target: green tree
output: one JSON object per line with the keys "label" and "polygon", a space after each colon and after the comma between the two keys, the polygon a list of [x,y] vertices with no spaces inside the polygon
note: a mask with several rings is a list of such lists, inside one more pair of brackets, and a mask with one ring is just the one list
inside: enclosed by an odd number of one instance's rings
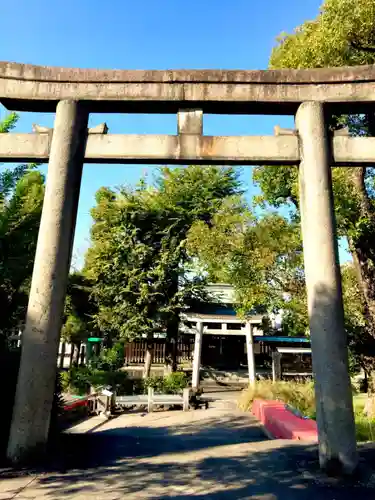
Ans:
{"label": "green tree", "polygon": [[[44,194],[44,179],[40,172],[34,170],[34,165],[21,165],[11,169],[3,169],[0,174],[0,300],[2,311],[0,318],[0,331],[4,336],[15,330],[24,321],[27,304],[32,271]],[[0,123],[0,133],[7,133],[14,128],[19,117],[13,113]]]}
{"label": "green tree", "polygon": [[[74,272],[69,275],[65,305],[64,316],[64,322],[62,330],[62,340],[71,343],[74,348],[72,351],[71,361],[78,366],[79,362],[79,356],[82,342],[85,342],[89,336],[96,333],[97,329],[95,326],[94,317],[97,311],[95,302],[92,297],[92,282],[81,272]],[[60,358],[63,360],[63,356]]]}
{"label": "green tree", "polygon": [[[92,231],[93,245],[87,255],[85,272],[95,281],[94,294],[99,307],[97,318],[99,327],[113,336],[120,336],[131,339],[145,334],[151,347],[155,332],[165,332],[172,345],[176,345],[179,314],[204,295],[204,280],[189,274],[191,259],[186,249],[187,233],[195,220],[209,224],[221,198],[233,195],[240,189],[236,171],[231,168],[207,167],[192,167],[161,170],[154,186],[147,186],[144,182],[134,189],[122,189],[118,195],[104,188],[97,193],[97,204],[92,213],[95,222]],[[170,357],[173,365],[175,356],[171,352]],[[148,361],[152,355],[150,347]]]}
{"label": "green tree", "polygon": [[0,330],[4,331],[16,327],[24,318],[26,309],[36,247],[39,225],[43,202],[44,192],[44,178],[39,172],[35,171],[26,174],[18,181],[12,194],[5,202],[0,210],[0,299],[2,306],[2,312],[0,322]]}
{"label": "green tree", "polygon": [[196,255],[203,270],[208,273],[212,280],[230,282],[235,287],[238,313],[244,317],[256,310],[263,310],[273,313],[283,309],[285,319],[283,326],[285,334],[304,334],[307,328],[305,290],[301,240],[299,226],[294,221],[290,221],[273,211],[259,217],[255,217],[240,198],[229,203],[223,203],[222,208],[216,213],[210,226],[199,223],[194,224],[189,234],[188,247],[191,253]]}
{"label": "green tree", "polygon": [[[375,54],[373,49],[375,38],[375,0],[325,0],[317,18],[298,27],[293,34],[282,34],[278,40],[278,44],[271,53],[270,68],[303,68],[371,64],[375,63]],[[359,284],[363,294],[365,303],[364,311],[373,336],[375,336],[375,258],[373,242],[375,234],[374,185],[375,180],[373,167],[360,167],[356,168],[333,168],[333,184],[336,216],[339,236],[346,238],[353,258]],[[278,208],[285,204],[290,207],[293,215],[298,219],[298,193],[297,168],[267,166],[254,169],[254,179],[262,191],[260,202]],[[351,134],[374,135],[374,115],[363,115],[339,116],[332,117],[331,129],[348,126]]]}
{"label": "green tree", "polygon": [[366,319],[364,298],[359,286],[355,268],[352,263],[346,263],[341,268],[343,291],[343,298],[345,318],[345,325],[348,335],[348,340],[350,367],[352,372],[358,372],[362,367],[367,378],[370,373],[375,367],[374,358],[375,360],[375,343],[368,326]]}
{"label": "green tree", "polygon": [[[0,209],[5,202],[7,198],[14,190],[18,181],[27,173],[36,167],[36,164],[24,164],[18,165],[11,169],[3,169],[0,173]],[[7,133],[14,129],[18,121],[19,117],[16,113],[10,113],[4,120],[0,121],[0,133]]]}

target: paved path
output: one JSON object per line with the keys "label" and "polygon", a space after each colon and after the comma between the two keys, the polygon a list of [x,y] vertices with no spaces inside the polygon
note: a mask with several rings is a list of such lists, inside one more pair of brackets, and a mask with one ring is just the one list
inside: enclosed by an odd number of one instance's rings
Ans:
{"label": "paved path", "polygon": [[337,500],[352,499],[355,495],[362,500],[375,499],[375,490],[359,484],[352,485],[330,482],[318,473],[315,450],[308,446],[302,446],[291,442],[267,440],[254,420],[247,414],[237,411],[233,402],[217,401],[210,410],[157,412],[150,414],[123,415],[106,423],[92,432],[84,435],[72,434],[63,438],[63,460],[55,464],[51,463],[51,470],[46,473],[26,473],[22,476],[5,472],[0,475],[0,500],[60,499],[73,500],[92,499],[109,500],[121,499],[132,500],[190,499],[235,500],[247,499],[266,500]]}

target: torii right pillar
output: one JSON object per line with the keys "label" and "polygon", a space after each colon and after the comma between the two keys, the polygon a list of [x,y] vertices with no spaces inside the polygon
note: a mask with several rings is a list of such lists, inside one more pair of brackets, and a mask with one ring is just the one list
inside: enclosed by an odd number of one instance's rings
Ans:
{"label": "torii right pillar", "polygon": [[299,135],[301,162],[299,171],[300,187],[300,205],[309,318],[316,400],[320,466],[324,469],[350,474],[354,471],[358,464],[352,394],[348,366],[347,337],[345,333],[340,270],[334,211],[330,162],[331,153],[324,107],[322,103],[306,102],[299,107],[296,117],[296,127]]}

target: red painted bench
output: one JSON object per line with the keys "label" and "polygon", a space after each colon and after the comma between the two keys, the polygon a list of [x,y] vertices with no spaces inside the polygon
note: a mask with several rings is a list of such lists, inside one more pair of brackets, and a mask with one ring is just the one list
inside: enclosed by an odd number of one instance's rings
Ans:
{"label": "red painted bench", "polygon": [[263,424],[265,428],[274,438],[298,440],[313,442],[317,442],[317,428],[315,420],[300,418],[286,408],[285,403],[278,401],[263,400],[257,399],[253,401],[252,410],[253,415]]}

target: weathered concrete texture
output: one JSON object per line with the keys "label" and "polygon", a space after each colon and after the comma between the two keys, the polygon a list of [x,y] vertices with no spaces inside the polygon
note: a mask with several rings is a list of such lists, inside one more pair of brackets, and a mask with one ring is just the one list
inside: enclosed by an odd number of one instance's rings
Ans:
{"label": "weathered concrete texture", "polygon": [[[286,164],[297,164],[299,160],[298,143],[296,137],[274,137],[270,136],[250,137],[221,137],[199,136],[185,133],[180,136],[164,135],[123,135],[119,134],[97,135],[89,135],[87,142],[85,157],[85,163],[128,163],[145,162],[157,163],[164,162],[187,164],[185,162],[206,163],[271,164],[275,163]],[[32,159],[45,162],[48,158],[49,142],[48,134],[0,134],[0,161],[12,162]]]}
{"label": "weathered concrete texture", "polygon": [[22,354],[8,452],[9,458],[15,461],[45,444],[48,432],[56,373],[56,362],[67,281],[79,195],[88,115],[81,105],[72,101],[60,102],[57,107],[43,209],[36,253],[25,329],[22,339]]}
{"label": "weathered concrete texture", "polygon": [[11,163],[20,161],[23,162],[47,162],[49,158],[51,140],[51,136],[48,134],[24,134],[4,133],[0,133],[0,161],[3,162],[12,162]]}
{"label": "weathered concrete texture", "polygon": [[202,83],[207,82],[250,83],[255,82],[268,84],[273,83],[314,83],[319,84],[330,83],[375,82],[375,69],[373,65],[330,68],[308,69],[254,70],[129,70],[112,69],[108,70],[31,65],[4,61],[0,62],[0,78],[5,78],[36,81],[56,81],[61,83],[74,82],[83,82],[104,83],[108,82],[137,83],[155,82],[160,83],[172,83],[176,82],[187,83],[191,82]]}
{"label": "weathered concrete texture", "polygon": [[177,117],[178,119],[178,134],[188,134],[203,135],[203,111],[198,109],[196,110],[180,110]]}
{"label": "weathered concrete texture", "polygon": [[356,165],[370,164],[374,165],[375,161],[375,138],[369,137],[353,137],[337,136],[333,138],[333,163],[338,166],[344,166],[349,164]]}
{"label": "weathered concrete texture", "polygon": [[341,283],[334,213],[330,166],[329,162],[330,154],[323,105],[309,102],[302,105],[298,111],[296,122],[301,144],[300,189],[300,203],[309,317],[311,337],[313,366],[316,394],[320,460],[322,467],[341,465],[349,473],[357,466],[357,456],[351,387],[348,371],[348,359],[344,324]]}
{"label": "weathered concrete texture", "polygon": [[300,103],[308,100],[329,102],[338,104],[350,102],[353,110],[375,100],[374,93],[375,71],[373,66],[306,70],[225,71],[221,70],[133,71],[109,70],[97,70],[45,67],[3,62],[0,66],[0,101],[16,110],[30,110],[41,109],[53,111],[55,102],[65,99],[78,99],[90,102],[90,111],[117,111],[142,112],[141,107],[160,113],[174,113],[188,104],[199,103],[198,107],[204,111],[238,113],[293,113]]}
{"label": "weathered concrete texture", "polygon": [[[240,164],[259,165],[264,164],[297,165],[300,160],[298,138],[293,136],[231,136],[225,137],[195,136],[185,132],[181,136],[163,135],[151,135],[93,134],[88,136],[85,154],[85,163],[162,163],[185,164],[191,162],[197,164]],[[47,133],[29,134],[0,134],[0,162],[37,161],[44,162],[48,161],[52,134]],[[348,165],[375,164],[375,138],[362,138],[334,137],[333,142],[333,165],[337,166]]]}

